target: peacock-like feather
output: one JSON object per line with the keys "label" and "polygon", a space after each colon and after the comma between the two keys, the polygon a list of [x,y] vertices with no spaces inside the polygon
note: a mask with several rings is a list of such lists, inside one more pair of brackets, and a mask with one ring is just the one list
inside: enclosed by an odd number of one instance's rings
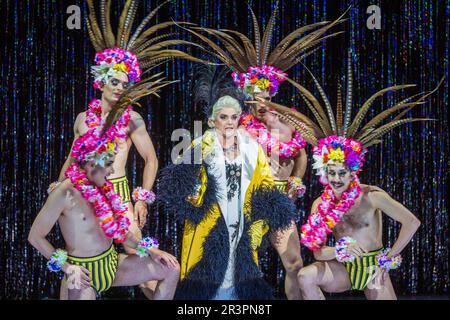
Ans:
{"label": "peacock-like feather", "polygon": [[[382,89],[374,94],[367,100],[363,104],[350,126],[346,127],[350,121],[352,100],[351,93],[352,89],[351,82],[352,78],[351,63],[351,59],[349,59],[347,79],[347,96],[345,118],[343,119],[343,111],[341,91],[341,86],[338,85],[337,111],[336,116],[337,120],[336,124],[336,128],[330,131],[328,125],[334,121],[333,114],[331,107],[326,114],[324,109],[310,91],[305,88],[288,77],[288,81],[298,89],[307,106],[313,114],[315,121],[312,120],[305,115],[278,104],[270,104],[270,107],[275,110],[278,115],[297,129],[302,127],[298,124],[303,123],[305,127],[313,128],[313,131],[303,131],[306,135],[315,134],[316,140],[333,134],[343,136],[357,140],[365,147],[371,146],[380,143],[383,135],[395,128],[404,124],[421,121],[429,121],[435,119],[423,118],[403,118],[407,112],[416,106],[425,104],[427,99],[431,94],[435,93],[443,82],[445,78],[442,78],[437,87],[430,91],[413,95],[405,99],[376,115],[358,132],[358,129],[367,112],[377,98],[381,97],[386,93],[392,91],[397,91],[413,87],[416,85],[397,85]],[[319,93],[324,101],[328,101],[318,82],[311,73],[314,85],[319,89]],[[404,110],[392,120],[384,124],[380,124],[391,115],[400,110]],[[308,141],[314,140],[309,137]]]}
{"label": "peacock-like feather", "polygon": [[[243,34],[237,31],[226,29],[215,30],[215,29],[202,27],[198,28],[187,27],[185,29],[199,39],[201,45],[211,49],[211,54],[228,66],[232,71],[241,73],[247,72],[249,66],[260,66],[267,64],[280,69],[286,71],[317,48],[321,42],[328,38],[336,36],[343,32],[338,32],[324,36],[326,32],[344,21],[342,18],[346,13],[333,22],[323,22],[301,27],[295,30],[277,44],[272,43],[275,20],[278,12],[278,0],[263,33],[262,39],[259,25],[256,16],[249,5],[249,8],[253,30],[253,41]],[[200,33],[202,33],[212,36],[220,42],[218,44]],[[295,40],[302,35],[304,36],[298,40]],[[272,47],[276,48],[272,51],[269,49]]]}
{"label": "peacock-like feather", "polygon": [[338,84],[337,101],[336,123],[337,127],[337,132],[340,136],[342,134],[343,118],[343,109],[341,91],[341,86],[342,85]]}
{"label": "peacock-like feather", "polygon": [[94,47],[97,52],[102,51],[108,48],[120,47],[135,54],[139,60],[141,69],[150,68],[155,64],[177,58],[208,64],[210,62],[193,56],[186,52],[173,48],[175,46],[195,46],[203,50],[198,44],[176,38],[171,41],[169,39],[178,33],[156,34],[160,31],[176,25],[189,25],[193,26],[195,24],[183,22],[168,21],[149,26],[150,21],[158,12],[161,7],[170,2],[170,0],[165,1],[149,13],[140,23],[136,29],[132,32],[135,19],[139,4],[139,0],[126,0],[125,4],[120,15],[115,36],[111,26],[111,0],[103,0],[99,1],[99,6],[100,20],[97,20],[96,11],[93,0],[86,0],[87,6],[89,11],[86,20],[89,37]]}

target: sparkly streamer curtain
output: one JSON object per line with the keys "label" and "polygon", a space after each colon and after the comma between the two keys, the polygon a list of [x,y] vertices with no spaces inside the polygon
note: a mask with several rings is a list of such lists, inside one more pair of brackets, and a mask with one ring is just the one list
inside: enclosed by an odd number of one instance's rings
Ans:
{"label": "sparkly streamer curtain", "polygon": [[[76,115],[85,109],[89,100],[97,94],[92,89],[89,69],[94,53],[87,36],[84,18],[81,29],[69,30],[66,26],[68,5],[78,5],[83,16],[87,11],[83,1],[22,0],[18,1],[4,0],[2,4],[4,30],[1,43],[1,97],[0,230],[0,298],[19,299],[58,298],[58,278],[45,270],[45,261],[26,241],[33,220],[45,201],[47,185],[57,178],[73,139],[73,125]],[[318,78],[335,105],[337,84],[342,82],[344,89],[348,48],[352,50],[354,109],[378,90],[395,84],[416,83],[410,94],[433,89],[444,74],[448,78],[448,59],[449,1],[338,1],[316,0],[294,1],[283,0],[274,33],[276,42],[298,26],[336,18],[353,4],[344,27],[347,34],[325,42],[322,50],[303,61]],[[427,105],[417,107],[411,115],[434,118],[433,122],[408,124],[386,135],[382,144],[371,148],[361,178],[362,182],[379,186],[412,211],[423,223],[403,254],[405,262],[401,269],[391,274],[398,295],[423,294],[444,294],[449,292],[449,229],[447,191],[449,143],[448,124],[448,79]],[[147,98],[139,111],[145,118],[156,149],[161,168],[169,162],[172,147],[171,132],[177,128],[193,129],[193,120],[203,120],[200,110],[195,110],[192,104],[191,90],[194,64],[175,60],[159,68],[171,79],[180,79],[179,83],[161,93],[161,98]],[[173,20],[194,22],[204,26],[232,29],[253,33],[245,2],[238,0],[179,0],[162,9],[157,17],[157,21]],[[182,228],[160,208],[152,207],[143,234],[154,234],[161,240],[162,248],[179,256]],[[261,256],[261,265],[265,278],[275,287],[279,297],[283,298],[284,270],[273,248]],[[322,189],[311,171],[311,156],[305,180],[308,194],[300,201],[299,220],[303,223],[313,200],[320,195]],[[143,161],[133,148],[128,163],[128,176],[133,188],[142,182]],[[308,113],[296,91],[285,83],[274,101],[295,106]],[[268,20],[275,1],[248,1],[264,26]],[[366,12],[368,5],[378,5],[381,9],[381,30],[369,30],[365,24],[369,16]],[[401,226],[385,216],[383,230],[385,246],[392,246]],[[377,101],[369,113],[369,118],[405,95],[392,93]],[[314,89],[310,78],[302,66],[298,65],[289,71],[290,75],[309,89]],[[138,288],[120,290],[114,289],[105,297],[114,298],[141,297]],[[57,247],[63,247],[63,242],[59,230],[55,228],[47,238]],[[145,0],[138,14],[138,19],[161,2]],[[301,248],[306,265],[313,260],[309,251]],[[118,13],[125,1],[113,1],[113,12]]]}

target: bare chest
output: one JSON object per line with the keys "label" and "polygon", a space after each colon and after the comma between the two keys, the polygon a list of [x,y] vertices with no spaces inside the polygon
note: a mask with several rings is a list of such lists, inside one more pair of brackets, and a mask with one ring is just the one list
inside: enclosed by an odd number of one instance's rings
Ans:
{"label": "bare chest", "polygon": [[76,190],[67,191],[66,196],[67,202],[68,204],[61,217],[59,222],[62,228],[67,228],[70,226],[71,229],[77,229],[78,231],[85,230],[89,230],[96,227],[98,225],[93,206],[87,201],[83,198],[80,192]]}
{"label": "bare chest", "polygon": [[273,137],[281,142],[287,142],[291,140],[292,138],[292,132],[291,128],[287,125],[281,122],[279,122],[269,127],[268,129]]}
{"label": "bare chest", "polygon": [[[272,170],[273,175],[276,180],[285,180],[291,175],[294,165],[294,158],[289,158],[279,157],[278,153],[272,153],[268,160]],[[291,128],[282,122],[278,122],[275,126],[270,127],[270,131],[273,137],[281,143],[289,142],[292,138],[292,133]]]}
{"label": "bare chest", "polygon": [[335,230],[338,234],[346,234],[351,233],[371,227],[374,217],[375,209],[366,201],[362,200],[359,205],[355,204],[348,212],[344,214],[341,221],[336,225]]}
{"label": "bare chest", "polygon": [[[131,145],[131,141],[128,138],[126,143],[119,143],[118,146],[118,153],[116,158],[120,158],[125,157],[126,159],[126,156]],[[80,136],[86,133],[89,129],[85,122],[85,117],[84,117],[82,122],[78,125],[77,129]]]}

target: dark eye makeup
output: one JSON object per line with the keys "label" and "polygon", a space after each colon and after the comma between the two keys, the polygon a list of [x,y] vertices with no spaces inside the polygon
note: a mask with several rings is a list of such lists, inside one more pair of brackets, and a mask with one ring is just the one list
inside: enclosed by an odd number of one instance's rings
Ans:
{"label": "dark eye makeup", "polygon": [[[111,79],[111,83],[113,86],[117,86],[120,82],[121,84],[120,80],[116,79],[117,78],[113,78]],[[122,82],[122,85],[124,89],[127,89],[130,85],[130,83],[128,82]]]}
{"label": "dark eye makeup", "polygon": [[339,171],[339,175],[340,177],[344,177],[347,173],[346,171],[342,170],[343,171]]}

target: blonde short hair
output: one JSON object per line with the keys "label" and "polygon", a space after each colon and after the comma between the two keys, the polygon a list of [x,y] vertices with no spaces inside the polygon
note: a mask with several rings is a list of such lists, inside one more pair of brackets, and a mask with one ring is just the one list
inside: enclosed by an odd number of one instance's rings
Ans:
{"label": "blonde short hair", "polygon": [[214,122],[220,111],[224,108],[231,108],[235,110],[239,117],[241,115],[242,111],[242,109],[238,100],[228,95],[225,95],[218,99],[214,105],[213,104],[211,115],[208,119],[208,124],[210,128],[214,127]]}

